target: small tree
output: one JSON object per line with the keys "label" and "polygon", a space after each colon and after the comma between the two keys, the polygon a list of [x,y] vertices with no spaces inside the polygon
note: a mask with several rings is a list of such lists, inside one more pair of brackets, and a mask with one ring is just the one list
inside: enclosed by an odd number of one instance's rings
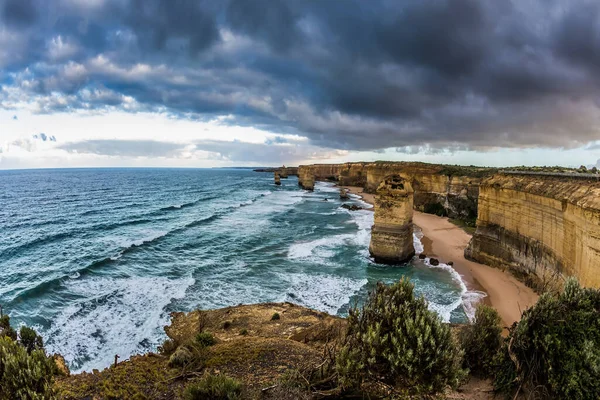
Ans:
{"label": "small tree", "polygon": [[52,358],[47,357],[44,351],[40,349],[28,353],[26,349],[17,342],[6,337],[0,338],[0,399],[5,400],[45,400],[54,399],[52,392],[52,382],[54,367],[54,363]]}
{"label": "small tree", "polygon": [[600,399],[600,290],[596,289],[582,288],[574,278],[567,280],[563,293],[558,294],[544,293],[535,305],[523,313],[521,321],[513,325],[499,355],[499,365],[494,383],[495,388],[513,396],[516,392],[525,391],[530,397],[566,399]]}
{"label": "small tree", "polygon": [[465,352],[464,366],[470,369],[474,375],[488,376],[493,373],[494,361],[496,356],[502,345],[502,335],[501,318],[496,310],[484,304],[479,304],[476,310],[475,319],[474,323],[461,330],[460,339],[462,347]]}
{"label": "small tree", "polygon": [[354,308],[349,311],[347,341],[338,356],[336,363],[342,389],[358,388],[364,381],[381,381],[410,393],[427,394],[440,392],[448,386],[457,387],[466,374],[462,367],[462,352],[452,336],[449,325],[443,324],[438,315],[428,309],[426,301],[421,297],[416,298],[414,294],[414,286],[406,279],[389,286],[379,282],[362,309]]}

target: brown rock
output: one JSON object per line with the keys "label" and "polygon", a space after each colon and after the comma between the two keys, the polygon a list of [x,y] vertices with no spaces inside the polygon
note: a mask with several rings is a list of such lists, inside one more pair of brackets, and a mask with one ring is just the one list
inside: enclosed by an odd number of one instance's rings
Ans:
{"label": "brown rock", "polygon": [[278,172],[274,172],[274,181],[275,185],[281,185],[280,176]]}
{"label": "brown rock", "polygon": [[438,266],[440,263],[438,259],[434,258],[430,258],[429,263],[433,266]]}
{"label": "brown rock", "polygon": [[424,253],[422,253],[418,255],[418,258],[422,260],[426,258],[426,254]]}
{"label": "brown rock", "polygon": [[399,175],[391,175],[386,178],[377,189],[374,208],[375,212],[374,219],[375,219],[371,234],[371,240],[369,248],[370,253],[378,263],[399,264],[408,261],[415,253],[413,243],[413,226],[412,222],[413,204],[413,190],[410,183]]}

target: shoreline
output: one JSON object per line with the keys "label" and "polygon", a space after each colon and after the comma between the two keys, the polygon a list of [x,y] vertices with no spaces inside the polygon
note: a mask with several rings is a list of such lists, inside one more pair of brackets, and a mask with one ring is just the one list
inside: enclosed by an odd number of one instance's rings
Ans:
{"label": "shoreline", "polygon": [[[464,251],[472,236],[459,227],[451,223],[447,218],[415,211],[413,215],[413,223],[419,227],[423,234],[422,242],[424,247],[424,253],[429,257],[435,257],[442,263],[453,262],[453,268],[460,274],[469,291],[478,291],[486,293],[486,297],[481,300],[496,309],[502,318],[503,324],[507,327],[520,320],[522,312],[536,303],[539,296],[530,288],[510,274],[499,269],[467,260],[464,256]],[[364,193],[363,188],[350,186],[339,186],[348,189],[349,193],[360,196],[363,201],[372,205],[374,204],[374,194]]]}

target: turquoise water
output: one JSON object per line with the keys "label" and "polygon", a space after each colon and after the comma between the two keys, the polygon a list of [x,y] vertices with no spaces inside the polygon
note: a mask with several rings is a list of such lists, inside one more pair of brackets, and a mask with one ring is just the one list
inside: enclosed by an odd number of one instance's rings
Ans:
{"label": "turquoise water", "polygon": [[[313,193],[299,189],[296,178],[282,179],[282,186],[274,187],[272,175],[237,169],[220,170],[136,169],[82,169],[60,170],[0,171],[0,303],[16,322],[35,326],[45,336],[48,351],[62,353],[74,371],[107,367],[118,353],[122,358],[155,349],[165,338],[163,326],[169,323],[169,312],[271,301],[289,301],[334,314],[345,315],[350,304],[364,298],[377,280],[391,282],[407,275],[443,319],[458,322],[466,319],[468,293],[458,275],[449,266],[431,267],[419,260],[400,268],[378,265],[369,260],[368,247],[374,213],[366,210],[351,212],[342,208],[334,185],[318,182]],[[356,198],[352,202],[366,205]]]}

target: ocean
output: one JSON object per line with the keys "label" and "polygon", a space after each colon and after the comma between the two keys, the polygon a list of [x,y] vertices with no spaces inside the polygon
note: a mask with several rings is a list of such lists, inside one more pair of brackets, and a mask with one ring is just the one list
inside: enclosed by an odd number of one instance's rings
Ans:
{"label": "ocean", "polygon": [[[288,301],[333,314],[345,315],[350,305],[362,302],[377,281],[392,282],[405,276],[411,279],[418,293],[426,297],[430,307],[446,321],[464,322],[472,315],[474,302],[479,294],[469,292],[455,270],[444,264],[435,267],[417,259],[404,266],[386,266],[372,263],[368,251],[373,214],[370,210],[349,211],[341,207],[337,188],[333,184],[317,182],[314,192],[301,191],[294,176],[283,180],[280,187],[273,185],[273,175],[242,169],[57,169],[0,171],[0,304],[16,325],[26,324],[34,327],[44,336],[48,352],[62,354],[74,372],[105,368],[112,363],[116,353],[123,360],[131,355],[154,350],[166,337],[163,330],[171,312],[216,308],[247,303]],[[368,208],[357,196],[350,201]],[[422,249],[417,231],[414,246]]]}

